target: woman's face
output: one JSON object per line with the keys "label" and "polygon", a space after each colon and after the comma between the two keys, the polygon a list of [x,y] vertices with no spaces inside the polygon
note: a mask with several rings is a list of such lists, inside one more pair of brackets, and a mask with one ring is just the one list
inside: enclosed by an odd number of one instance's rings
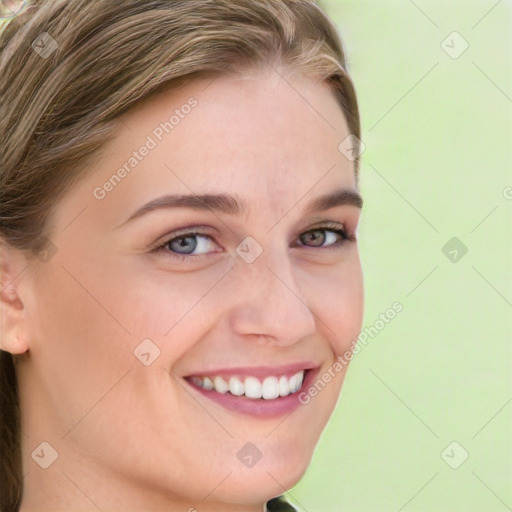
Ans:
{"label": "woman's face", "polygon": [[[73,186],[59,203],[50,224],[50,238],[54,248],[35,261],[26,302],[29,355],[18,363],[23,419],[27,495],[43,481],[50,487],[59,481],[59,492],[88,507],[91,501],[103,509],[126,503],[132,508],[177,502],[186,510],[208,510],[207,503],[259,503],[286,490],[301,478],[338,398],[345,371],[333,371],[333,365],[357,337],[362,323],[363,294],[362,275],[355,233],[361,211],[350,193],[357,193],[353,163],[337,149],[350,132],[330,88],[309,79],[259,72],[244,76],[227,76],[193,82],[180,89],[160,93],[121,117],[116,137],[101,151],[85,178]],[[35,464],[31,452],[45,440],[60,454],[54,464],[44,471]],[[305,405],[297,396],[328,371],[335,376]],[[318,199],[341,191],[336,199],[321,205]],[[304,369],[306,381],[297,392]]]}

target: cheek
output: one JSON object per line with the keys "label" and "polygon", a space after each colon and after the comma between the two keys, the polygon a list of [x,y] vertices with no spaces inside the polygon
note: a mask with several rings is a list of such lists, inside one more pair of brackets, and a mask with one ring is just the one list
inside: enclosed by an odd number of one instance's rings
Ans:
{"label": "cheek", "polygon": [[108,390],[125,371],[130,359],[130,337],[114,318],[115,313],[106,297],[99,293],[101,288],[94,285],[91,275],[78,272],[68,263],[56,259],[48,264],[38,281],[31,325],[31,363],[36,384],[45,388],[48,409],[55,412],[55,420],[66,426],[74,423]]}
{"label": "cheek", "polygon": [[319,329],[330,343],[334,352],[337,356],[345,352],[359,335],[362,325],[364,309],[364,295],[362,271],[359,263],[355,264],[332,273],[316,283],[317,297],[315,304],[318,315],[324,322],[318,322]]}
{"label": "cheek", "polygon": [[215,318],[218,312],[217,308],[222,306],[222,295],[223,285],[221,281],[230,268],[217,265],[192,272],[173,272],[142,265],[139,272],[134,272],[132,268],[120,269],[116,287],[121,290],[120,295],[124,298],[120,313],[125,315],[135,338],[139,339],[154,337],[163,340],[164,345],[172,338],[174,350],[177,357],[195,342],[193,332],[199,333],[207,328]]}

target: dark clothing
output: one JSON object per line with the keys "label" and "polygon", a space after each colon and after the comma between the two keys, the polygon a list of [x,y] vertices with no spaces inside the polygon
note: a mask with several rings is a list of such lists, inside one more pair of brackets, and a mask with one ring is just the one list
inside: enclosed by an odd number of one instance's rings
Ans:
{"label": "dark clothing", "polygon": [[298,512],[296,508],[295,508],[287,502],[283,496],[279,496],[279,497],[272,499],[267,502],[267,508],[268,512]]}

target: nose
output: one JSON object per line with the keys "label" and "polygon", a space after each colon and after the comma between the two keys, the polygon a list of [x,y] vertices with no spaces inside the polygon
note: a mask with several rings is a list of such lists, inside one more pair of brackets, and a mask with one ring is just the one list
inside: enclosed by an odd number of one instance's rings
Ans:
{"label": "nose", "polygon": [[239,296],[230,315],[230,324],[232,329],[242,337],[249,335],[263,337],[270,343],[278,345],[290,345],[316,332],[316,322],[315,315],[311,310],[302,295],[292,268],[292,264],[286,256],[278,255],[272,259],[266,250],[255,262],[248,264],[242,261],[233,270],[236,275],[232,276],[237,283],[236,287]]}

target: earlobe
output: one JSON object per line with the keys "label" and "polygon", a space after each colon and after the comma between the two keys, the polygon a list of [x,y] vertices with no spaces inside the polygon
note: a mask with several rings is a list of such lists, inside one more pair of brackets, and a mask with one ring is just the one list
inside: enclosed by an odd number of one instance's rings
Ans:
{"label": "earlobe", "polygon": [[14,333],[6,332],[2,331],[2,335],[0,337],[0,349],[13,354],[22,354],[27,352],[29,348],[28,343]]}
{"label": "earlobe", "polygon": [[0,349],[15,354],[21,354],[27,352],[29,348],[28,341],[25,336],[26,328],[25,322],[26,316],[26,309],[20,294],[21,274],[28,264],[26,259],[20,251],[0,242]]}

